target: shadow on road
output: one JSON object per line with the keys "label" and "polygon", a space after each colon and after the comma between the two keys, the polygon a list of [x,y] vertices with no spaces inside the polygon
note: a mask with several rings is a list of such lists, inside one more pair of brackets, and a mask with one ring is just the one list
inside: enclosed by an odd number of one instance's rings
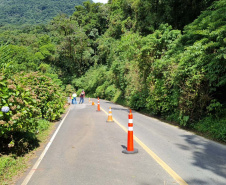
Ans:
{"label": "shadow on road", "polygon": [[120,110],[125,111],[129,113],[129,110],[128,109],[120,108],[116,108],[112,107],[111,109],[114,110]]}
{"label": "shadow on road", "polygon": [[[189,145],[190,146],[186,146],[179,144],[177,144],[181,149],[186,150],[192,151],[193,155],[193,161],[194,159],[193,165],[198,167],[204,170],[208,170],[217,175],[222,177],[226,179],[226,148],[222,145],[215,143],[211,141],[205,140],[204,141],[199,139],[196,135],[182,135],[182,136]],[[193,180],[195,181],[191,184],[204,184],[206,183],[199,180]]]}
{"label": "shadow on road", "polygon": [[123,149],[127,149],[128,148],[124,145],[121,145]]}
{"label": "shadow on road", "polygon": [[[125,111],[129,113],[130,109],[128,108],[120,108],[112,107],[114,105],[118,105],[112,102],[105,102],[105,103],[113,105],[111,106],[112,111],[113,110]],[[133,111],[131,112],[134,114],[137,112]]]}
{"label": "shadow on road", "polygon": [[115,103],[111,102],[104,102],[110,104],[115,105]]}

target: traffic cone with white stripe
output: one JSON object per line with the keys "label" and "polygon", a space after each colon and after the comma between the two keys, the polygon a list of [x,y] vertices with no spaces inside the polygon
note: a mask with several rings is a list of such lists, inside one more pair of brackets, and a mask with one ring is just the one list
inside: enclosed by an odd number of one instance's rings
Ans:
{"label": "traffic cone with white stripe", "polygon": [[112,114],[111,107],[109,107],[109,110],[107,122],[113,122]]}
{"label": "traffic cone with white stripe", "polygon": [[138,149],[136,149],[134,148],[133,139],[133,115],[131,110],[130,108],[130,113],[128,115],[129,122],[128,125],[128,132],[127,145],[127,149],[122,151],[123,153],[127,154],[131,154],[138,153]]}
{"label": "traffic cone with white stripe", "polygon": [[97,111],[100,111],[100,107],[99,96],[98,98],[98,102],[97,107]]}

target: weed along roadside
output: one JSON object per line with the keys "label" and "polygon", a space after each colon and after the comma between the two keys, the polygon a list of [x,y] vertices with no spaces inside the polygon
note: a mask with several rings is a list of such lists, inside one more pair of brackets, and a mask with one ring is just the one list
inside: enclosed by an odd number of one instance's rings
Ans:
{"label": "weed along roadside", "polygon": [[[38,129],[35,133],[27,132],[18,133],[14,133],[13,137],[14,139],[14,146],[8,145],[9,149],[8,150],[6,145],[9,140],[1,139],[0,152],[0,185],[8,185],[15,184],[17,180],[21,178],[27,170],[27,169],[31,167],[31,163],[36,160],[40,153],[43,149],[47,143],[49,139],[56,129],[60,121],[56,121],[52,122],[45,120],[40,120]],[[65,113],[61,114],[61,120],[69,109],[68,104],[65,104]]]}

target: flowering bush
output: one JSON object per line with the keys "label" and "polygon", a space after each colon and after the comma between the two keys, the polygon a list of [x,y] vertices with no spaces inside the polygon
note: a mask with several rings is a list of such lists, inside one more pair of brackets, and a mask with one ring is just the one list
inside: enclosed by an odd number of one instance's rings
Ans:
{"label": "flowering bush", "polygon": [[61,113],[63,113],[66,99],[63,92],[61,88],[53,83],[52,79],[38,72],[34,72],[28,73],[21,72],[20,74],[17,74],[11,77],[5,78],[4,74],[0,74],[0,107],[7,106],[11,109],[7,112],[0,112],[0,137],[3,136],[7,137],[7,133],[11,131],[23,131],[35,132],[38,126],[38,120],[45,119],[51,121],[55,120],[60,118]]}

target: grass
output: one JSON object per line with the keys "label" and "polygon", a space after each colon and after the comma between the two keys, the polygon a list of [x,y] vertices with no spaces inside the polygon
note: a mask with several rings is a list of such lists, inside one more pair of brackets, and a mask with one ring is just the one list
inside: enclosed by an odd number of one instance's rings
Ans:
{"label": "grass", "polygon": [[42,148],[43,144],[48,141],[49,136],[53,131],[55,127],[55,124],[53,123],[45,130],[36,135],[40,146],[30,151],[24,155],[18,156],[14,154],[2,155],[0,153],[0,185],[10,185],[15,184],[16,181],[30,165],[29,161],[35,157],[35,153],[38,149]]}
{"label": "grass", "polygon": [[1,156],[0,161],[1,165],[0,174],[0,181],[1,185],[7,185],[15,183],[13,181],[14,177],[20,173],[22,171],[27,168],[27,157],[19,157],[15,158],[14,156],[10,155],[8,156]]}
{"label": "grass", "polygon": [[[0,141],[0,176],[0,185],[10,185],[15,184],[20,177],[22,177],[23,173],[27,170],[30,165],[30,161],[36,157],[36,153],[38,150],[42,150],[45,144],[49,139],[50,136],[54,131],[56,127],[56,122],[51,123],[45,120],[41,119],[38,123],[38,128],[39,132],[35,135],[35,134],[24,132],[26,133],[16,133],[15,138],[17,141],[13,149],[4,146],[7,146],[8,140],[4,140],[4,138],[3,137]],[[65,104],[65,112],[67,112],[69,104]]]}
{"label": "grass", "polygon": [[219,119],[212,117],[207,117],[205,118],[194,125],[193,128],[197,133],[207,138],[220,142],[225,144],[226,142],[226,117],[224,118]]}

